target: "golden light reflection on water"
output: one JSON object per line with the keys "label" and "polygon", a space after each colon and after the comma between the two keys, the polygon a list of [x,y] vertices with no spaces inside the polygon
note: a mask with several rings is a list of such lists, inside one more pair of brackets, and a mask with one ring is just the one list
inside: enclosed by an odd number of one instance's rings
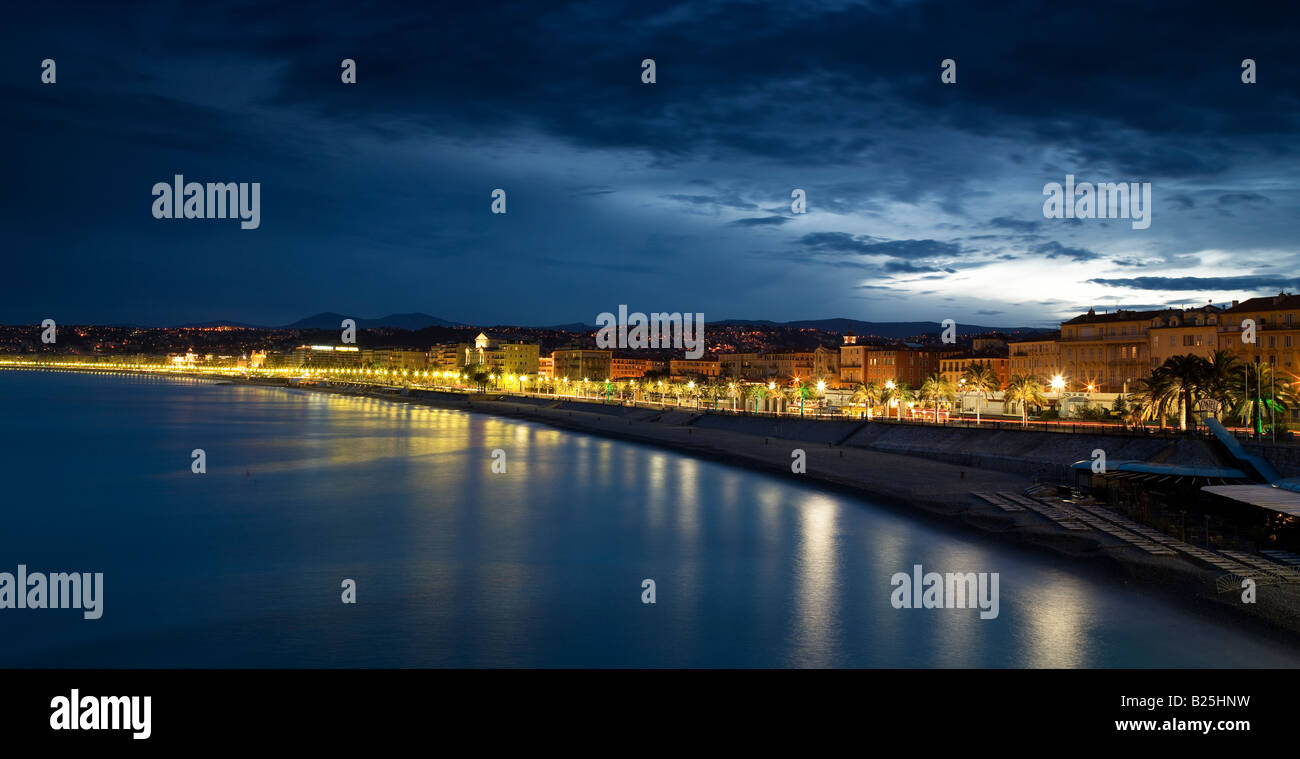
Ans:
{"label": "golden light reflection on water", "polygon": [[698,540],[700,528],[700,517],[699,510],[701,505],[697,495],[700,461],[688,458],[681,458],[677,460],[673,477],[677,480],[678,490],[675,506],[677,513],[678,537],[688,544],[693,544]]}
{"label": "golden light reflection on water", "polygon": [[647,505],[650,525],[657,529],[662,528],[666,520],[666,510],[667,476],[668,456],[659,452],[653,452],[649,454],[648,469],[648,492]]}
{"label": "golden light reflection on water", "polygon": [[759,532],[770,542],[779,542],[781,537],[781,508],[782,502],[781,493],[775,488],[764,488],[758,493],[759,509],[763,529]]}
{"label": "golden light reflection on water", "polygon": [[836,528],[837,504],[824,494],[813,494],[799,500],[797,507],[801,538],[795,562],[796,600],[793,664],[803,667],[821,667],[834,665],[831,654],[837,647],[836,591],[837,585]]}
{"label": "golden light reflection on water", "polygon": [[[993,644],[996,639],[991,626],[997,624],[996,620],[980,619],[978,608],[954,608],[935,611],[930,631],[931,666],[948,667],[979,666],[972,658],[980,651],[980,646]],[[973,550],[970,546],[956,542],[929,548],[924,563],[919,559],[914,563],[922,563],[924,573],[935,572],[945,575],[949,573],[964,573],[998,572],[998,567],[986,565],[990,557],[986,552]],[[978,595],[974,600],[966,599],[966,606],[978,606]],[[912,564],[897,570],[911,574]],[[1002,576],[999,572],[999,596],[1005,586],[1001,585]]]}
{"label": "golden light reflection on water", "polygon": [[614,472],[613,461],[614,444],[607,440],[599,440],[595,447],[595,467],[597,484],[603,489],[607,489],[611,483]]}
{"label": "golden light reflection on water", "polygon": [[1015,666],[1041,668],[1069,668],[1095,666],[1089,659],[1090,648],[1089,643],[1092,636],[1092,600],[1078,579],[1057,572],[1036,574],[1037,582],[1024,592],[1029,596],[1017,605],[1024,613],[1022,624],[1027,626],[1021,635],[1025,658]]}

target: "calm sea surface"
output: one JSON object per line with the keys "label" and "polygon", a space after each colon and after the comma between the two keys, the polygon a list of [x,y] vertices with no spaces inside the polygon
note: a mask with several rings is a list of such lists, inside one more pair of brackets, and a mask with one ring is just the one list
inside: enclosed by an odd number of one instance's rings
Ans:
{"label": "calm sea surface", "polygon": [[[1066,562],[942,528],[856,499],[664,451],[487,416],[291,390],[218,385],[198,380],[0,370],[2,508],[0,572],[104,572],[104,617],[85,621],[80,611],[0,609],[0,665],[102,667],[716,666],[799,667],[1296,667],[1298,651],[1175,608],[1150,594]],[[1001,615],[982,621],[975,610],[894,610],[889,603],[891,575],[920,563],[928,571],[998,572]],[[356,580],[358,604],[340,603],[343,579]],[[208,474],[191,473],[191,450],[206,451]],[[641,603],[645,578],[657,582],[657,604]],[[506,451],[507,473],[492,473],[493,450]]]}

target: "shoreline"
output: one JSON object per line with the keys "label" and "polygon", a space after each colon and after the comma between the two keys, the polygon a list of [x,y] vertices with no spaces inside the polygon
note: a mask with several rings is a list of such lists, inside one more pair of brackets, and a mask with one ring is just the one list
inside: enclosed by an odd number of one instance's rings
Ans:
{"label": "shoreline", "polygon": [[[1217,593],[1216,580],[1223,572],[1201,567],[1180,556],[1154,556],[1098,531],[1069,532],[1032,511],[1005,512],[974,496],[973,492],[1022,491],[1036,483],[1030,476],[941,461],[922,453],[896,452],[827,442],[792,439],[692,426],[702,415],[693,411],[609,405],[564,398],[528,397],[418,390],[409,395],[363,388],[322,385],[288,385],[284,381],[231,377],[202,377],[214,383],[299,390],[363,397],[478,413],[542,424],[555,428],[647,445],[710,461],[777,476],[854,497],[957,533],[974,532],[1047,557],[1066,558],[1079,568],[1102,573],[1127,585],[1131,584],[1216,621],[1244,628],[1289,648],[1300,651],[1300,584],[1258,585],[1256,604],[1240,603],[1240,590]],[[806,473],[791,472],[791,452],[797,448],[806,452]],[[151,372],[116,370],[112,373],[155,375]]]}

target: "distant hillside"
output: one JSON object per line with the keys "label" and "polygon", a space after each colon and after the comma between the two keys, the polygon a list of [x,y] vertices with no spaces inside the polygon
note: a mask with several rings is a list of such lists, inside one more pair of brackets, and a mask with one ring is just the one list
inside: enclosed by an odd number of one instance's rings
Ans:
{"label": "distant hillside", "polygon": [[418,330],[430,327],[457,327],[466,325],[446,320],[423,313],[413,313],[393,314],[377,318],[367,318],[347,315],[331,312],[323,312],[284,326],[289,329],[307,329],[338,330],[344,318],[353,318],[358,328],[366,329],[384,327],[411,330]]}
{"label": "distant hillside", "polygon": [[[940,332],[943,326],[938,322],[872,322],[843,318],[777,322],[766,320],[750,320],[732,319],[720,321],[716,324],[749,325],[794,328],[811,328],[843,334],[850,331],[858,335],[883,337],[899,339],[915,335]],[[996,331],[1006,333],[1035,334],[1052,331],[1046,328],[1022,327],[991,327],[957,322],[957,332],[962,335],[979,334]]]}

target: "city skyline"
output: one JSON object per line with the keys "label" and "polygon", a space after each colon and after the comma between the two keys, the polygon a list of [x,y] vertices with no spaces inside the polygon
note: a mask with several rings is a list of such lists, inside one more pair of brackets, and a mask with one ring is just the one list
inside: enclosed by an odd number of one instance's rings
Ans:
{"label": "city skyline", "polygon": [[[0,160],[19,181],[0,190],[19,289],[0,306],[0,322],[180,324],[243,316],[251,323],[283,324],[326,307],[367,315],[418,311],[473,323],[573,324],[618,306],[782,321],[824,318],[1050,324],[1082,310],[1190,305],[1296,289],[1297,158],[1291,137],[1300,118],[1299,73],[1285,25],[1258,14],[1233,14],[1207,34],[1193,19],[1218,12],[1207,4],[1175,16],[1135,11],[1125,26],[1083,9],[1065,9],[1029,29],[983,9],[911,3],[868,6],[566,6],[514,9],[508,33],[492,26],[492,9],[369,9],[359,16],[346,4],[320,4],[309,20],[277,7],[187,20],[159,9],[20,7],[14,23],[46,30],[5,46],[6,142],[25,146]],[[252,230],[226,219],[153,219],[151,187],[179,175],[197,182],[261,183],[260,225]],[[1136,230],[1128,219],[1044,218],[1044,187],[1067,180],[1151,184],[1150,228]],[[508,192],[508,213],[491,214],[492,191]],[[355,61],[356,84],[339,79],[343,59]],[[57,63],[57,81],[42,83],[43,60]],[[792,211],[794,190],[805,192],[807,214]],[[941,82],[944,60],[955,61],[955,83]],[[656,82],[642,82],[645,59],[655,60]],[[1255,83],[1243,82],[1246,59],[1253,60]]]}

